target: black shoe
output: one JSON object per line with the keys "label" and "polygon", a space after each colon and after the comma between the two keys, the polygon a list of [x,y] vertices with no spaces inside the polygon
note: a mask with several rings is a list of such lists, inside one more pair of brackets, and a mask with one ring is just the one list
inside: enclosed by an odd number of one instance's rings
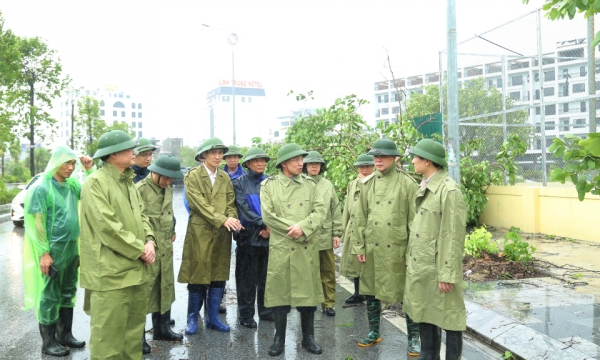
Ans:
{"label": "black shoe", "polygon": [[227,311],[226,307],[222,305],[220,305],[219,308],[218,313],[221,314],[225,314]]}
{"label": "black shoe", "polygon": [[254,319],[250,318],[251,319],[239,319],[239,324],[248,328],[257,328],[257,324]]}
{"label": "black shoe", "polygon": [[273,314],[276,332],[274,338],[273,344],[269,348],[267,353],[271,356],[278,356],[284,351],[285,347],[285,340],[287,320],[287,313],[276,313]]}
{"label": "black shoe", "polygon": [[142,340],[142,344],[143,354],[150,354],[152,350],[151,346],[147,343],[145,336],[145,331],[143,334]]}
{"label": "black shoe", "polygon": [[273,322],[274,321],[274,317],[272,313],[268,313],[270,314],[263,315],[259,315],[259,319],[265,321]]}
{"label": "black shoe", "polygon": [[365,299],[366,298],[362,295],[357,294],[353,294],[345,300],[345,303],[348,304],[355,304],[363,302]]}
{"label": "black shoe", "polygon": [[170,310],[166,311],[163,315],[158,312],[152,313],[153,326],[154,328],[153,334],[153,339],[156,340],[179,341],[183,340],[183,335],[178,333],[173,332],[169,325],[170,315]]}
{"label": "black shoe", "polygon": [[302,339],[302,347],[306,349],[309,352],[315,354],[321,354],[322,350],[321,346],[314,340],[314,312],[307,313],[301,312],[301,325],[303,338]]}
{"label": "black shoe", "polygon": [[170,319],[168,324],[169,326],[173,326],[175,325],[175,321],[174,319]]}
{"label": "black shoe", "polygon": [[324,308],[323,310],[323,314],[324,313],[328,316],[332,316],[332,317],[336,315],[335,310],[332,308]]}
{"label": "black shoe", "polygon": [[59,317],[58,321],[56,325],[56,339],[58,343],[64,346],[68,346],[72,348],[82,348],[86,345],[85,341],[81,341],[76,339],[72,334],[73,308],[60,308],[59,313]]}
{"label": "black shoe", "polygon": [[69,355],[69,350],[60,344],[55,340],[56,328],[56,324],[52,324],[48,325],[39,324],[39,329],[43,342],[41,351],[42,353],[54,356],[64,356]]}

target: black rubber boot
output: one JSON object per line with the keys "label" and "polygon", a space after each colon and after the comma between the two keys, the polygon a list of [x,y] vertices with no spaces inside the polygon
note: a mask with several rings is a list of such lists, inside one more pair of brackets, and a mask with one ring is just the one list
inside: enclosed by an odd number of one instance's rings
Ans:
{"label": "black rubber boot", "polygon": [[365,300],[364,296],[360,295],[359,292],[359,285],[360,279],[361,278],[358,277],[354,278],[354,290],[355,288],[354,294],[349,297],[345,300],[345,303],[350,304],[360,303],[361,302]]}
{"label": "black rubber boot", "polygon": [[169,326],[174,326],[175,324],[175,320],[174,319],[170,319],[169,322]]}
{"label": "black rubber boot", "polygon": [[56,332],[56,339],[58,343],[64,346],[68,346],[72,348],[82,348],[86,345],[85,341],[80,341],[75,338],[72,334],[73,312],[73,308],[60,308],[59,313],[59,318],[57,323]]}
{"label": "black rubber boot", "polygon": [[169,325],[171,311],[169,310],[163,314],[161,314],[158,312],[152,313],[152,317],[154,330],[154,334],[153,339],[156,340],[179,341],[183,340],[182,334],[176,333],[172,331]]}
{"label": "black rubber boot", "polygon": [[418,360],[440,360],[441,338],[441,329],[433,324],[423,323],[419,323],[420,330],[421,348],[421,352]]}
{"label": "black rubber boot", "polygon": [[321,346],[314,340],[314,312],[301,312],[301,324],[303,337],[302,342],[302,347],[311,353],[316,354],[321,354],[322,350]]}
{"label": "black rubber boot", "polygon": [[39,324],[39,328],[40,332],[43,342],[41,351],[45,354],[55,356],[64,356],[69,355],[69,350],[60,344],[55,340],[56,328],[56,324],[52,324],[48,325]]}
{"label": "black rubber boot", "polygon": [[285,347],[286,328],[287,322],[287,313],[283,312],[274,312],[273,315],[276,332],[275,333],[274,340],[273,344],[269,348],[267,353],[271,356],[278,356],[284,351]]}
{"label": "black rubber boot", "polygon": [[416,323],[406,314],[405,318],[407,327],[408,347],[407,351],[409,356],[419,356],[421,350],[419,341],[420,327],[418,323]]}
{"label": "black rubber boot", "polygon": [[462,332],[458,331],[454,331],[446,330],[446,360],[457,360],[461,359],[462,353],[462,349],[463,341]]}
{"label": "black rubber boot", "polygon": [[145,329],[142,338],[142,346],[143,354],[150,354],[152,350],[151,346],[147,343],[145,336]]}

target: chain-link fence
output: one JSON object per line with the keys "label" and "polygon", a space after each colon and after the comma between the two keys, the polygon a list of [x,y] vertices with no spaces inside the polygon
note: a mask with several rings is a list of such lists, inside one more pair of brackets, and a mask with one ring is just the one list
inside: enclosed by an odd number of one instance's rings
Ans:
{"label": "chain-link fence", "polygon": [[[545,19],[542,11],[538,10],[459,43],[457,47],[459,94],[459,131],[461,144],[474,140],[481,140],[480,150],[472,155],[479,161],[486,160],[493,161],[502,144],[514,133],[527,142],[527,152],[517,159],[518,167],[517,181],[519,185],[561,186],[550,181],[550,172],[557,166],[562,166],[562,161],[547,151],[554,138],[572,134],[585,138],[590,131],[597,131],[600,118],[597,122],[596,102],[600,71],[600,61],[595,60],[595,51],[590,51],[588,44],[589,33],[593,35],[593,19],[589,22],[581,17],[572,20],[552,21]],[[447,52],[441,51],[439,77],[442,81],[441,92],[446,88]],[[442,114],[446,113],[446,108],[442,101]],[[445,99],[445,93],[441,93],[440,99]]]}

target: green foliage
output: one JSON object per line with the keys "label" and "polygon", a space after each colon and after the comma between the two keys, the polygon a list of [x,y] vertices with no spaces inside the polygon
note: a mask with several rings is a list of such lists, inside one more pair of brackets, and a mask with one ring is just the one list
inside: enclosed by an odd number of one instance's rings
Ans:
{"label": "green foliage", "polygon": [[[595,14],[600,12],[600,1],[596,0],[545,0],[545,2],[541,9],[545,11],[545,17],[554,20],[564,19],[566,15],[571,21],[575,16],[576,13],[583,13],[586,19]],[[591,46],[596,46],[600,41],[600,32],[597,32]],[[529,3],[529,0],[522,0],[523,4]]]}
{"label": "green foliage", "polygon": [[0,205],[7,204],[11,203],[15,196],[21,191],[17,188],[9,189],[7,189],[5,185],[5,181],[2,179],[0,179]]}
{"label": "green foliage", "polygon": [[195,161],[195,157],[197,153],[197,149],[195,149],[191,147],[183,145],[180,149],[181,162],[182,166],[187,167],[194,167],[198,165],[199,163]]}
{"label": "green foliage", "polygon": [[507,350],[507,351],[504,352],[504,354],[501,354],[502,359],[507,360],[516,360],[516,359],[511,352]]}
{"label": "green foliage", "polygon": [[[34,151],[34,175],[41,172],[45,171],[47,165],[49,161],[51,156],[51,152],[44,148],[36,148]],[[25,165],[26,164],[30,163],[29,154],[24,161]],[[30,176],[26,178],[32,178]]]}
{"label": "green foliage", "polygon": [[504,239],[504,243],[503,254],[506,259],[510,261],[514,261],[524,263],[532,261],[532,256],[536,249],[526,241],[522,241],[520,234],[521,230],[515,227],[511,227],[508,233],[505,234]]}
{"label": "green foliage", "polygon": [[105,133],[108,129],[107,124],[101,118],[99,101],[93,97],[89,96],[84,96],[78,100],[77,105],[78,116],[75,118],[74,127],[74,141],[78,150],[82,151],[91,156],[94,154],[97,149],[97,142],[101,135]]}
{"label": "green foliage", "polygon": [[469,255],[474,258],[478,258],[481,257],[483,252],[490,254],[497,255],[499,251],[496,242],[492,241],[492,234],[488,231],[486,229],[485,225],[480,226],[482,227],[477,228],[472,232],[466,236],[465,242],[464,253]]}
{"label": "green foliage", "polygon": [[558,158],[562,158],[565,163],[563,168],[558,167],[552,170],[550,177],[551,181],[560,181],[563,185],[567,179],[575,185],[579,200],[583,201],[586,193],[590,193],[596,195],[600,195],[600,133],[588,133],[586,139],[570,134],[566,134],[564,140],[558,138],[554,138],[553,143],[548,150]]}
{"label": "green foliage", "polygon": [[571,275],[571,278],[574,279],[578,279],[582,278],[583,274],[581,273],[578,273]]}
{"label": "green foliage", "polygon": [[525,153],[528,144],[517,134],[512,134],[508,139],[501,147],[493,163],[487,160],[479,161],[473,155],[474,152],[481,148],[485,138],[473,139],[465,144],[461,144],[461,150],[463,154],[460,165],[461,177],[461,186],[467,207],[468,213],[467,220],[468,224],[479,224],[479,217],[485,208],[488,200],[485,194],[489,186],[494,185],[503,185],[506,177],[507,182],[512,185],[515,184],[517,167],[515,161],[516,157]]}
{"label": "green foliage", "polygon": [[277,174],[278,170],[275,166],[277,157],[277,153],[280,148],[283,144],[279,143],[266,142],[262,142],[262,138],[258,137],[254,137],[252,140],[252,146],[259,147],[264,150],[266,154],[272,159],[267,163],[267,165],[265,169],[265,173],[269,175],[273,175]]}
{"label": "green foliage", "polygon": [[19,38],[13,34],[11,30],[5,28],[4,19],[0,10],[0,143],[9,142],[13,137],[12,129],[15,124],[5,91],[9,87],[13,86],[19,74],[21,61],[21,54],[19,51]]}

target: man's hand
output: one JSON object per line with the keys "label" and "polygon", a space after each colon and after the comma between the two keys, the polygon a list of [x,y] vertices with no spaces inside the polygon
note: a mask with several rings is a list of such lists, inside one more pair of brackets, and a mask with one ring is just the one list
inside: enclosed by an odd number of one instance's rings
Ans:
{"label": "man's hand", "polygon": [[289,233],[288,231],[287,236],[289,236],[295,239],[297,239],[304,234],[301,228],[298,224],[295,224],[285,230],[289,230]]}
{"label": "man's hand", "polygon": [[270,234],[270,228],[267,227],[266,229],[262,230],[259,232],[259,236],[265,238],[269,238]]}
{"label": "man's hand", "polygon": [[93,166],[93,160],[91,157],[83,155],[82,154],[79,158],[82,164],[86,170],[90,170]]}
{"label": "man's hand", "polygon": [[340,238],[338,237],[334,237],[333,240],[333,245],[334,249],[335,249],[339,248],[340,244]]}
{"label": "man's hand", "polygon": [[151,241],[147,241],[144,247],[144,252],[140,258],[143,260],[146,265],[152,264],[155,260],[155,256],[154,243]]}
{"label": "man's hand", "polygon": [[366,256],[363,254],[358,254],[360,255],[356,255],[359,262],[364,263],[366,262]]}
{"label": "man's hand", "polygon": [[172,242],[174,242],[176,239],[176,234],[173,234],[172,238]]}
{"label": "man's hand", "polygon": [[41,258],[40,261],[40,268],[43,273],[47,276],[49,276],[50,267],[53,263],[53,260],[49,254],[50,253],[44,253]]}
{"label": "man's hand", "polygon": [[226,228],[230,231],[238,231],[245,228],[241,225],[241,224],[238,219],[230,217],[229,216],[225,222],[224,222],[222,226]]}
{"label": "man's hand", "polygon": [[450,283],[438,282],[438,284],[440,291],[445,292],[450,292],[453,288],[453,284]]}

